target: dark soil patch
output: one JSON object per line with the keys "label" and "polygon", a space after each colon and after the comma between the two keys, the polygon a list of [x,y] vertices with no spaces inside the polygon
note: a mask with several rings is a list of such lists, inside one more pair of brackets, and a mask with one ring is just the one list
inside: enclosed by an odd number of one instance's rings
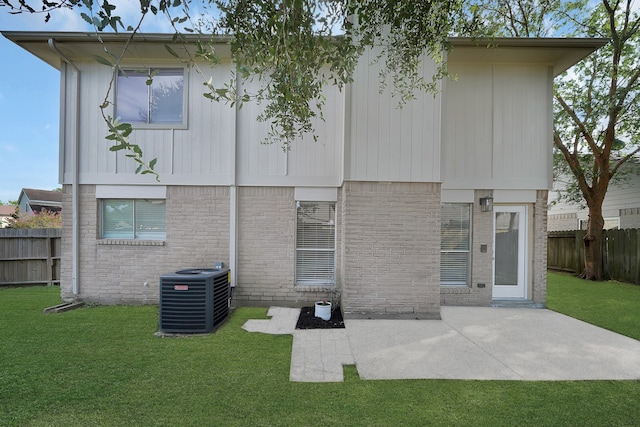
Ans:
{"label": "dark soil patch", "polygon": [[345,327],[343,317],[339,308],[332,311],[332,314],[330,319],[326,321],[314,316],[315,307],[302,307],[296,326],[296,329],[320,329],[343,328]]}

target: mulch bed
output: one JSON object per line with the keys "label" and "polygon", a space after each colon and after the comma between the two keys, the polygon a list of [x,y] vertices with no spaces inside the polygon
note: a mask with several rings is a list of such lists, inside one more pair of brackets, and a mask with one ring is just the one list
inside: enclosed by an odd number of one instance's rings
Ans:
{"label": "mulch bed", "polygon": [[332,315],[330,319],[326,321],[314,316],[315,307],[302,307],[296,326],[296,329],[320,329],[343,328],[345,327],[343,317],[339,308],[332,311]]}

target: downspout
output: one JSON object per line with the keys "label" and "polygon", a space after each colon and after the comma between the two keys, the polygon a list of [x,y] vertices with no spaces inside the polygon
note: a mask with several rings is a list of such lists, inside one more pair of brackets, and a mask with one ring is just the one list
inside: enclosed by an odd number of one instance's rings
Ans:
{"label": "downspout", "polygon": [[[237,210],[238,206],[237,199],[237,149],[239,124],[238,119],[239,107],[237,103],[234,109],[234,135],[232,141],[231,156],[230,163],[231,167],[230,176],[230,205],[229,228],[229,267],[231,271],[231,279],[232,295],[237,282],[237,278],[238,274],[237,270],[238,254],[237,246],[238,240],[238,214]],[[236,90],[238,90],[240,83],[236,79]]]}
{"label": "downspout", "polygon": [[[72,157],[71,161],[72,171],[72,291],[75,298],[79,293],[79,223],[78,219],[79,211],[78,189],[79,173],[78,169],[79,157],[79,134],[80,92],[80,71],[76,65],[65,56],[57,47],[53,38],[49,38],[48,43],[51,50],[59,56],[62,61],[66,64],[64,76],[65,84],[65,91],[63,92],[61,109],[62,117],[61,136],[65,148],[67,135],[66,129],[67,123],[66,76],[66,67],[69,66],[74,70],[75,76],[75,109],[74,113],[75,127],[75,131],[72,142]],[[62,180],[64,183],[64,168],[62,171]]]}

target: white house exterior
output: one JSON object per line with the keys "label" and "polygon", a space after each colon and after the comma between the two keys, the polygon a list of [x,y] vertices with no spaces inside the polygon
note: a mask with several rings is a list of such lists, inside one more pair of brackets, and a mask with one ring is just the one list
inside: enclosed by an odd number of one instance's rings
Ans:
{"label": "white house exterior", "polygon": [[[341,92],[332,87],[326,89],[325,122],[316,122],[317,144],[310,137],[296,142],[288,153],[276,145],[261,145],[268,126],[255,120],[259,106],[249,104],[238,110],[202,97],[202,78],[169,55],[163,45],[171,42],[171,35],[139,35],[122,66],[159,68],[183,83],[184,92],[171,101],[182,108],[162,124],[137,124],[131,139],[142,147],[147,159],[156,158],[161,181],[134,173],[135,165],[121,152],[111,153],[99,111],[113,71],[91,57],[104,51],[92,35],[81,33],[7,33],[3,35],[61,71],[60,179],[64,192],[62,297],[107,303],[157,303],[159,275],[187,267],[210,266],[219,260],[229,265],[233,274],[234,296],[238,305],[305,305],[327,295],[327,287],[339,289],[344,316],[438,318],[441,304],[487,305],[504,299],[546,304],[547,194],[551,187],[552,78],[604,44],[602,40],[550,39],[502,39],[494,49],[467,39],[452,39],[454,50],[448,57],[449,69],[458,79],[442,81],[439,95],[423,95],[400,110],[388,92],[379,93],[378,72],[366,55],[360,62],[353,83]],[[129,81],[121,80],[110,98],[110,115],[122,112]],[[210,72],[215,84],[229,77],[232,63],[224,61]],[[102,34],[108,48],[122,47],[124,35]],[[482,211],[479,200],[492,197],[493,210]]]}
{"label": "white house exterior", "polygon": [[[621,172],[628,174],[623,181],[610,183],[602,207],[603,215],[605,222],[605,229],[619,229],[640,228],[640,163],[631,161],[621,167]],[[549,207],[548,231],[560,231],[586,229],[589,213],[586,206],[560,201]],[[558,200],[559,194],[555,191],[550,191],[550,201]],[[554,184],[560,186],[561,181]]]}

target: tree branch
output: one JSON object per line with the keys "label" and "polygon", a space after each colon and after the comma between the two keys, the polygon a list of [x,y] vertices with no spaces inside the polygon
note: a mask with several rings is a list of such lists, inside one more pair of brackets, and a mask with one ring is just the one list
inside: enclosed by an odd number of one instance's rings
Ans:
{"label": "tree branch", "polygon": [[573,109],[566,103],[564,99],[559,93],[555,95],[557,101],[559,102],[565,112],[569,115],[576,126],[585,139],[585,140],[594,154],[600,153],[600,151],[592,136],[587,129],[583,121],[578,117]]}
{"label": "tree branch", "polygon": [[628,154],[618,161],[617,161],[615,166],[614,167],[610,172],[610,177],[612,177],[617,173],[621,166],[635,156],[635,154],[640,153],[640,146],[639,146],[634,150]]}
{"label": "tree branch", "polygon": [[589,201],[592,194],[592,188],[588,184],[581,166],[577,157],[572,155],[562,141],[557,132],[554,132],[553,138],[554,144],[560,151],[563,155],[569,167],[576,179],[579,187],[582,192],[585,199]]}

